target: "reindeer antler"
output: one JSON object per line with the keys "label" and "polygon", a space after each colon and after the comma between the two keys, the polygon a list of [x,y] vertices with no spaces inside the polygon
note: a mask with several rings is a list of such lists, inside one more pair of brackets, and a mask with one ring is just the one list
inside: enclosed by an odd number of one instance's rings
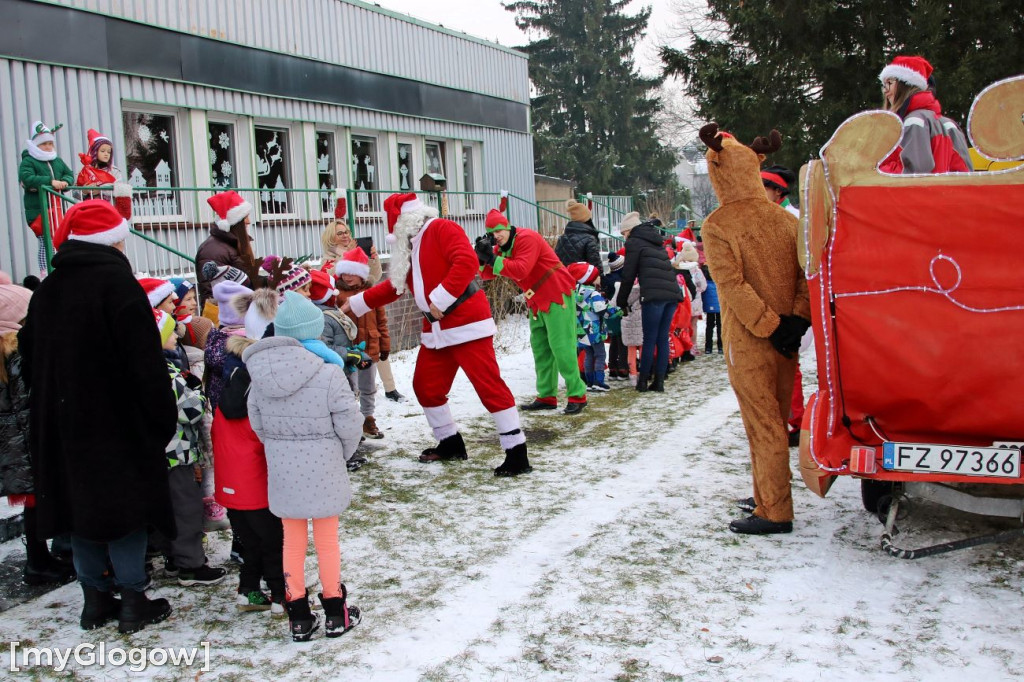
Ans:
{"label": "reindeer antler", "polygon": [[768,137],[758,136],[754,140],[749,146],[755,153],[768,155],[777,151],[782,147],[782,140],[781,135],[778,130],[772,129]]}
{"label": "reindeer antler", "polygon": [[704,144],[709,148],[717,152],[722,152],[722,138],[719,132],[719,127],[717,123],[712,122],[703,126],[699,132],[699,137]]}

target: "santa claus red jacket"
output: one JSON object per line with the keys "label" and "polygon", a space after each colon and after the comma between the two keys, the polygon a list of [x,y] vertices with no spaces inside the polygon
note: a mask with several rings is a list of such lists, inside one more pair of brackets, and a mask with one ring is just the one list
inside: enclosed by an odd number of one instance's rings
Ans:
{"label": "santa claus red jacket", "polygon": [[[466,290],[476,277],[478,270],[478,258],[461,225],[446,219],[436,218],[426,222],[412,240],[411,266],[405,282],[421,312],[429,312],[431,303],[440,310],[447,310]],[[433,349],[444,348],[491,336],[495,333],[496,328],[486,296],[481,288],[439,321],[431,322],[424,316],[421,331],[421,345]],[[352,310],[357,316],[396,301],[400,296],[389,278],[375,286],[348,299]]]}

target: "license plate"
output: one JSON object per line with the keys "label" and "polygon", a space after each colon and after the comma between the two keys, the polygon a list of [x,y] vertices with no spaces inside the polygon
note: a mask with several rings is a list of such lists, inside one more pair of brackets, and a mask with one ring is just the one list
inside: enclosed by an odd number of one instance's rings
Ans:
{"label": "license plate", "polygon": [[883,446],[883,468],[888,470],[986,477],[1017,478],[1021,477],[1021,450],[1016,447],[981,447],[912,443],[885,442]]}

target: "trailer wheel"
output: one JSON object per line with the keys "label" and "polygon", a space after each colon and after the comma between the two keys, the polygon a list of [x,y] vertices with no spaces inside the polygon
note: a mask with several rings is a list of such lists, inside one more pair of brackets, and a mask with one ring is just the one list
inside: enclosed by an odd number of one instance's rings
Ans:
{"label": "trailer wheel", "polygon": [[887,503],[885,512],[887,513],[888,503],[891,503],[891,497],[893,493],[893,484],[888,481],[880,481],[869,479],[861,479],[861,490],[863,506],[868,511],[874,514],[881,514],[880,504],[884,501]]}

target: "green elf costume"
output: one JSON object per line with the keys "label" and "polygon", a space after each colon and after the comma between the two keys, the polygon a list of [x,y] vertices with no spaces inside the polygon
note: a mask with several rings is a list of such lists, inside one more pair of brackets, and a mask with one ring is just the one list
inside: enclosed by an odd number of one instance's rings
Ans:
{"label": "green elf costume", "polygon": [[[580,376],[576,348],[576,314],[574,297],[575,281],[562,264],[551,247],[540,234],[532,230],[511,226],[501,211],[492,209],[487,215],[485,224],[488,234],[493,236],[503,231],[509,233],[504,244],[494,245],[485,235],[475,242],[482,278],[486,280],[501,275],[511,279],[523,290],[530,313],[531,345],[535,362],[537,395],[532,403],[520,407],[525,411],[557,409],[558,375],[564,378],[568,399],[564,414],[578,414],[587,405],[586,386]],[[503,195],[502,206],[504,210],[506,200]]]}
{"label": "green elf costume", "polygon": [[[72,185],[75,177],[70,169],[54,150],[48,151],[41,150],[38,145],[48,142],[56,143],[54,133],[64,125],[59,123],[51,129],[38,120],[32,126],[31,137],[26,142],[26,148],[22,153],[18,176],[24,191],[23,204],[26,222],[39,241],[38,263],[41,277],[45,275],[47,266],[41,214],[46,204],[46,198],[40,187],[46,186],[51,187],[54,181],[60,181]],[[51,224],[49,229],[56,230],[55,226]]]}

